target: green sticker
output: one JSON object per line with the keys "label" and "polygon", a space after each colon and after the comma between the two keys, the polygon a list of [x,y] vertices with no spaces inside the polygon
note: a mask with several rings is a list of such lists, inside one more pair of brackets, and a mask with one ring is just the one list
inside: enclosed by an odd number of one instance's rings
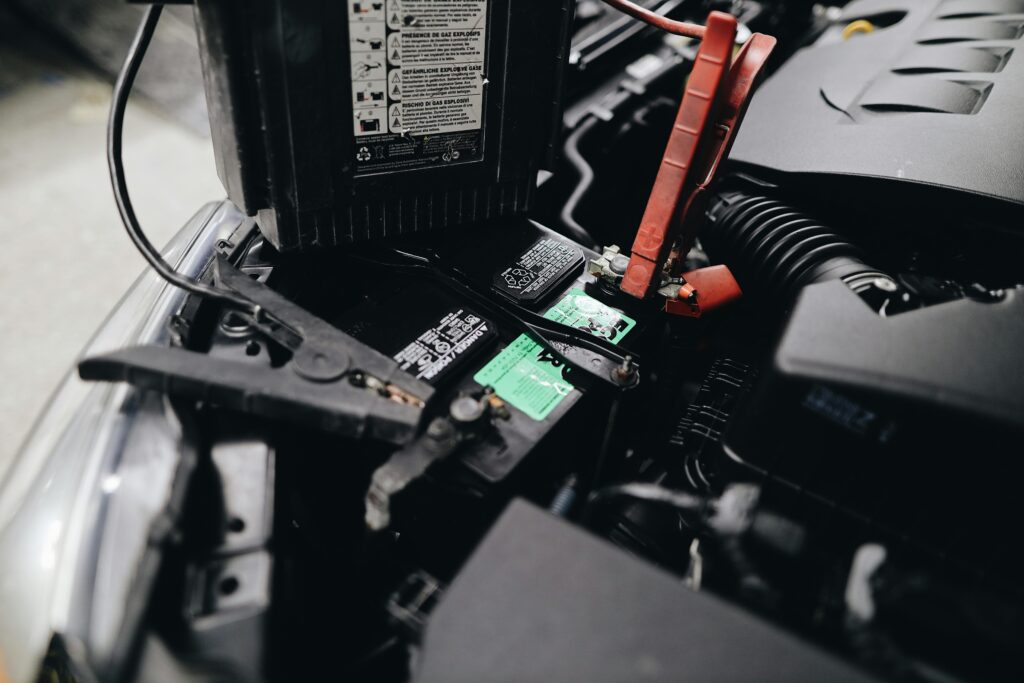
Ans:
{"label": "green sticker", "polygon": [[483,386],[492,386],[497,395],[535,420],[542,420],[573,390],[573,386],[562,377],[562,363],[544,362],[541,358],[545,349],[523,333],[504,349],[474,376],[474,380]]}
{"label": "green sticker", "polygon": [[585,294],[584,290],[573,288],[570,293],[544,314],[545,318],[589,332],[595,336],[600,336],[615,344],[635,326],[636,321]]}
{"label": "green sticker", "polygon": [[[498,396],[535,420],[543,420],[575,388],[563,376],[563,364],[523,333],[473,376],[474,380],[483,386],[492,386]],[[603,337],[616,345],[635,325],[636,321],[586,295],[581,289],[572,289],[570,293],[545,313],[544,317]]]}

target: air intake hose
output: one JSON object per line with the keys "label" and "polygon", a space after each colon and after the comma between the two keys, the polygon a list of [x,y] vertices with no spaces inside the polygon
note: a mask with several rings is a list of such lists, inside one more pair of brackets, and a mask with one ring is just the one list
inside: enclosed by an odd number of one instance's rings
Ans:
{"label": "air intake hose", "polygon": [[829,228],[798,210],[771,198],[739,192],[726,192],[715,198],[709,211],[709,219],[701,236],[703,247],[714,260],[728,265],[745,292],[784,304],[790,303],[804,286],[829,280],[841,279],[856,292],[860,293],[880,278],[891,282],[891,278],[865,263],[860,249]]}

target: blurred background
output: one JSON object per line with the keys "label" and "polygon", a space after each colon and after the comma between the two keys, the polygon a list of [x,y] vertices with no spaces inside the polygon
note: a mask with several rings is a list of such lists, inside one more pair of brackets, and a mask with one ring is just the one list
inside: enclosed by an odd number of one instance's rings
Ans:
{"label": "blurred background", "polygon": [[[63,375],[72,370],[78,354],[109,311],[143,269],[143,262],[124,234],[111,193],[105,158],[105,129],[111,86],[143,11],[120,0],[21,0],[0,4],[0,234],[2,241],[0,276],[0,379],[0,476]],[[171,7],[164,15],[140,73],[126,117],[124,153],[130,190],[138,215],[151,240],[161,246],[207,201],[220,199],[224,194],[215,172],[190,7]]]}

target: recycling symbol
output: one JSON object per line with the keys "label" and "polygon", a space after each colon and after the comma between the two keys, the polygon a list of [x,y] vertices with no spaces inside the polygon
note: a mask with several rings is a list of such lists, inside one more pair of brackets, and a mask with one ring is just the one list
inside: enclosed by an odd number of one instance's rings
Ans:
{"label": "recycling symbol", "polygon": [[367,146],[361,146],[358,150],[356,156],[357,160],[361,162],[369,161],[372,157],[372,156]]}
{"label": "recycling symbol", "polygon": [[533,281],[535,276],[533,272],[522,268],[515,268],[504,272],[504,279],[509,288],[514,289],[521,289],[527,286]]}

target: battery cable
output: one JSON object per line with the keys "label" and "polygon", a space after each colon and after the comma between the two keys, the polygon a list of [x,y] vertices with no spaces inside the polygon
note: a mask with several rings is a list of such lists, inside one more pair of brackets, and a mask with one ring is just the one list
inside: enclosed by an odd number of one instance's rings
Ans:
{"label": "battery cable", "polygon": [[608,5],[626,14],[669,33],[699,40],[704,38],[706,27],[691,23],[673,20],[640,6],[629,0],[602,0]]}
{"label": "battery cable", "polygon": [[198,296],[219,301],[225,304],[248,311],[259,315],[259,307],[239,294],[196,281],[176,271],[164,258],[144,233],[135,213],[127,188],[122,151],[124,117],[128,98],[144,56],[153,36],[163,8],[162,4],[154,4],[147,8],[114,85],[107,129],[107,160],[114,197],[123,224],[132,242],[152,268],[167,282]]}

